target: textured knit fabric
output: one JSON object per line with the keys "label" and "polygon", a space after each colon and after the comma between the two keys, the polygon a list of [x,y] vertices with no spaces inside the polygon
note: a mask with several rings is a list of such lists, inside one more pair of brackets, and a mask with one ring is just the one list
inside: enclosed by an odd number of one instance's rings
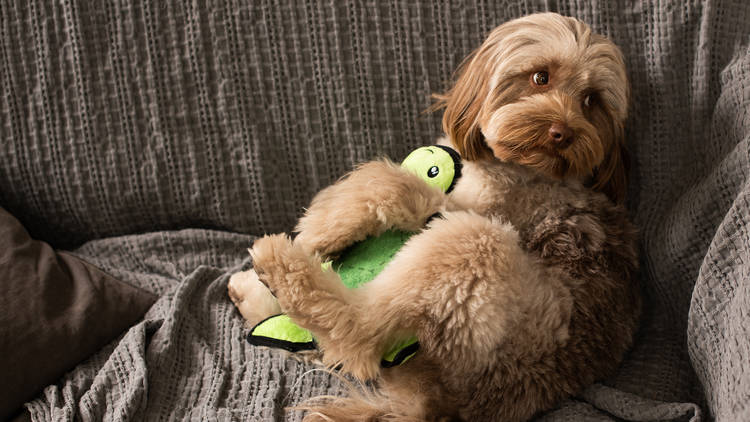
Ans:
{"label": "textured knit fabric", "polygon": [[633,350],[616,375],[541,417],[545,420],[750,420],[750,334],[747,323],[750,310],[750,3],[740,0],[707,0],[638,2],[581,0],[496,2],[478,0],[425,2],[399,1],[216,1],[206,2],[9,0],[0,3],[0,204],[19,218],[35,237],[70,249],[120,278],[162,295],[143,321],[29,404],[35,420],[298,420],[302,414],[283,409],[317,394],[342,392],[340,382],[274,351],[248,346],[242,321],[225,294],[229,272],[249,266],[244,254],[254,235],[290,229],[313,194],[345,173],[354,163],[385,154],[397,161],[418,145],[431,144],[440,133],[439,114],[423,114],[433,92],[444,90],[456,66],[498,24],[533,11],[551,10],[583,19],[623,48],[631,78],[633,99],[627,134],[633,163],[629,205],[642,236],[642,280],[647,297],[644,323]]}

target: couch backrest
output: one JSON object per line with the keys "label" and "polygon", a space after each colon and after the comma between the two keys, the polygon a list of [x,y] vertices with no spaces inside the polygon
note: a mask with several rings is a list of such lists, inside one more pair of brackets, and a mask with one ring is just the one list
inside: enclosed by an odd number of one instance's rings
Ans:
{"label": "couch backrest", "polygon": [[[525,7],[490,6],[480,2],[434,4],[430,2],[355,3],[335,2],[217,2],[199,8],[189,2],[19,2],[1,7],[2,106],[0,185],[0,202],[26,224],[33,235],[59,245],[72,245],[93,238],[144,231],[202,226],[259,234],[289,230],[312,195],[360,162],[384,155],[399,159],[416,146],[431,143],[440,133],[440,113],[422,114],[431,103],[431,94],[445,89],[457,65],[494,26],[530,11]],[[623,18],[613,7],[596,7],[581,16],[598,29],[616,37],[639,67],[644,42],[637,12]]]}
{"label": "couch backrest", "polygon": [[420,114],[431,104],[430,93],[443,89],[457,63],[504,15],[490,17],[487,10],[395,4],[362,7],[341,2],[323,5],[315,2],[212,4],[200,9],[184,3],[21,2],[2,8],[2,100],[0,199],[36,236],[64,246],[94,238],[150,230],[202,226],[254,233],[288,230],[313,194],[349,170],[355,163],[385,155],[399,159],[415,146],[432,142],[440,132],[439,114]]}
{"label": "couch backrest", "polygon": [[[367,4],[336,2],[268,2],[210,3],[199,9],[190,3],[66,2],[19,2],[2,8],[2,101],[0,199],[36,236],[63,246],[99,237],[151,230],[201,226],[256,233],[288,230],[313,194],[362,161],[384,155],[399,159],[414,147],[432,142],[440,133],[439,113],[421,114],[431,103],[430,94],[444,89],[458,63],[498,24],[531,11],[533,7],[448,2],[444,4],[405,2]],[[680,10],[663,11],[594,3],[582,9],[562,2],[560,12],[579,16],[620,44],[628,57],[634,88],[633,149],[648,159],[665,156],[648,148],[674,139],[695,143],[707,135],[707,118],[717,95],[716,70],[703,74],[708,53],[727,63],[732,50],[706,52],[693,48],[700,27]],[[684,38],[664,36],[648,25],[653,14],[668,14]],[[674,133],[670,124],[678,120],[683,133]]]}

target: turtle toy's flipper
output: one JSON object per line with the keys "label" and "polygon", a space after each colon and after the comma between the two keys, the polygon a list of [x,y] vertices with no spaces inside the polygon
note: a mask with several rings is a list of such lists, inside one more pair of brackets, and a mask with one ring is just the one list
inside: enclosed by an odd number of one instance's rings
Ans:
{"label": "turtle toy's flipper", "polygon": [[294,323],[288,315],[284,314],[278,314],[265,319],[257,324],[251,331],[247,338],[249,343],[255,345],[279,348],[292,352],[315,349],[316,345],[312,334],[307,330]]}
{"label": "turtle toy's flipper", "polygon": [[[266,319],[254,326],[246,338],[250,344],[283,349],[292,352],[297,352],[316,349],[317,345],[311,333],[293,322],[287,314],[277,314]],[[387,368],[397,366],[402,364],[415,355],[419,347],[417,337],[412,337],[396,343],[383,355],[380,366]]]}
{"label": "turtle toy's flipper", "polygon": [[413,336],[403,341],[398,342],[389,349],[382,358],[381,362],[381,366],[385,368],[389,368],[400,365],[404,363],[416,354],[419,348],[419,343],[416,336]]}

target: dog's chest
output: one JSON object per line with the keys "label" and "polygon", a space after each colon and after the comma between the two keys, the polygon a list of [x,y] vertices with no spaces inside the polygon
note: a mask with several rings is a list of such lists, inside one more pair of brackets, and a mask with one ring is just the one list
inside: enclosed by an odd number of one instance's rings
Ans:
{"label": "dog's chest", "polygon": [[537,221],[540,213],[549,208],[547,202],[552,201],[556,193],[552,191],[550,183],[545,183],[525,169],[513,165],[496,162],[497,163],[469,163],[464,166],[463,174],[455,189],[450,195],[447,207],[449,211],[472,211],[484,216],[495,217],[503,221],[509,222],[518,230],[524,230]]}

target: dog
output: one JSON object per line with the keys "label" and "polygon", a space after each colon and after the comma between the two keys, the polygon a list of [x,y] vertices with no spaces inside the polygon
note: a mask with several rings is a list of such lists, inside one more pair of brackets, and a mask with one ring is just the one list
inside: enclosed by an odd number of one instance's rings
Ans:
{"label": "dog", "polygon": [[[616,46],[576,19],[539,13],[502,24],[461,66],[455,86],[438,98],[438,107],[445,107],[443,125],[448,139],[464,159],[461,177],[449,195],[426,186],[420,179],[386,160],[368,162],[317,194],[297,225],[294,241],[284,234],[260,237],[251,248],[255,276],[268,288],[266,306],[286,312],[296,323],[314,333],[325,363],[361,380],[374,380],[375,389],[309,404],[305,421],[414,420],[484,420],[525,421],[614,371],[633,341],[641,309],[640,289],[634,278],[637,268],[636,231],[620,203],[625,191],[624,124],[627,114],[628,87],[622,56]],[[416,232],[376,278],[358,289],[346,289],[335,272],[322,269],[321,263],[354,243],[392,228]],[[415,334],[419,338],[420,351],[402,366],[381,368],[381,354],[398,339]],[[229,282],[230,296],[247,318],[257,318],[246,302],[247,277]]]}
{"label": "dog", "polygon": [[579,20],[545,12],[510,21],[496,28],[479,48],[467,57],[459,68],[457,81],[447,93],[439,96],[435,109],[444,108],[443,129],[464,158],[470,160],[493,157],[531,167],[555,178],[575,178],[606,194],[617,203],[622,203],[626,194],[627,160],[624,139],[624,127],[627,116],[630,90],[622,53],[610,40],[592,32],[586,24]]}

